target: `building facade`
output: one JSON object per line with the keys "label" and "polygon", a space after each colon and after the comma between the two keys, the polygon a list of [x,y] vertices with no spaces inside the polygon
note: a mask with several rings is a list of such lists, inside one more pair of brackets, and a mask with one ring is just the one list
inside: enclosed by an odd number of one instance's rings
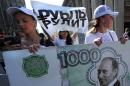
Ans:
{"label": "building facade", "polygon": [[130,0],[125,0],[125,1],[124,5],[125,3],[124,14],[125,14],[124,19],[124,26],[125,28],[129,28],[130,30]]}
{"label": "building facade", "polygon": [[16,25],[14,25],[13,19],[9,16],[6,14],[6,9],[11,6],[25,6],[25,4],[24,0],[0,0],[0,33],[5,33],[7,35],[12,35],[13,33],[16,29],[17,28]]}
{"label": "building facade", "polygon": [[[92,18],[92,15],[94,11],[94,10],[98,5],[105,4],[111,7],[114,11],[118,11],[119,13],[119,14],[115,20],[114,19],[113,30],[115,30],[118,36],[118,37],[122,36],[122,35],[124,32],[124,27],[125,29],[124,24],[124,22],[127,22],[123,20],[125,19],[124,16],[127,17],[129,17],[125,15],[127,14],[124,15],[124,8],[126,8],[126,4],[127,4],[126,1],[129,2],[129,4],[130,5],[130,1],[128,0],[123,1],[125,0],[64,0],[63,5],[63,6],[76,7],[81,7],[81,6],[86,8],[86,10],[89,22]],[[129,7],[128,11],[130,9]],[[128,13],[127,15],[129,15]],[[128,5],[127,6],[128,8]]]}

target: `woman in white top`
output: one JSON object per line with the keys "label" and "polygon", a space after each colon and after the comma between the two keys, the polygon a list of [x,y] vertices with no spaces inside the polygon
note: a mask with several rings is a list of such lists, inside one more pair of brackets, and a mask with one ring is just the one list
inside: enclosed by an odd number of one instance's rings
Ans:
{"label": "woman in white top", "polygon": [[118,14],[118,12],[113,12],[108,6],[104,5],[101,5],[99,6],[95,9],[93,17],[94,17],[94,20],[92,21],[91,22],[92,25],[90,29],[87,33],[85,39],[85,44],[94,43],[99,46],[100,45],[103,43],[108,42],[118,41],[118,39],[116,33],[114,31],[110,30],[112,28],[113,24],[113,18],[117,16]]}
{"label": "woman in white top", "polygon": [[59,31],[58,35],[60,36],[54,39],[54,43],[56,46],[60,46],[71,45],[73,44],[73,41],[69,33],[69,31],[64,30],[66,31]]}

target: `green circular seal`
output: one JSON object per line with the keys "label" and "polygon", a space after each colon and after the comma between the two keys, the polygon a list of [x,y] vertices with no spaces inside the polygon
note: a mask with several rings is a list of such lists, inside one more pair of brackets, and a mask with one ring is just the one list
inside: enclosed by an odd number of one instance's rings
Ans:
{"label": "green circular seal", "polygon": [[42,76],[48,74],[48,70],[49,66],[47,61],[45,57],[45,56],[36,55],[32,55],[23,59],[23,69],[27,76],[29,77],[33,77],[37,78]]}

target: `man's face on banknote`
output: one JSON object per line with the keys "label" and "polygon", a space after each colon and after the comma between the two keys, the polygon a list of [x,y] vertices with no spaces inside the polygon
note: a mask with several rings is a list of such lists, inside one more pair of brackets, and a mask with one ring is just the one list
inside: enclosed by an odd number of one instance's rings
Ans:
{"label": "man's face on banknote", "polygon": [[100,65],[98,71],[98,78],[101,86],[108,86],[108,84],[110,84],[115,78],[115,72],[113,71],[112,62],[113,61],[106,59],[108,60],[103,60]]}

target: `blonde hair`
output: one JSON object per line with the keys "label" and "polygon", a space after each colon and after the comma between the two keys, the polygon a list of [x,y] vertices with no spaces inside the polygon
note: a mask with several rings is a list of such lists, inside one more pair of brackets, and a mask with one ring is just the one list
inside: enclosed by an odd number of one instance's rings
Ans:
{"label": "blonde hair", "polygon": [[95,34],[98,30],[100,28],[96,28],[99,27],[101,22],[101,17],[102,19],[105,15],[102,16],[95,19],[93,19],[90,21],[89,28],[90,28],[88,32],[86,33],[91,33]]}
{"label": "blonde hair", "polygon": [[89,28],[90,28],[88,32],[86,33],[93,33],[93,34],[97,32],[98,31],[97,28],[99,25],[99,19],[92,19],[94,20],[90,21]]}

